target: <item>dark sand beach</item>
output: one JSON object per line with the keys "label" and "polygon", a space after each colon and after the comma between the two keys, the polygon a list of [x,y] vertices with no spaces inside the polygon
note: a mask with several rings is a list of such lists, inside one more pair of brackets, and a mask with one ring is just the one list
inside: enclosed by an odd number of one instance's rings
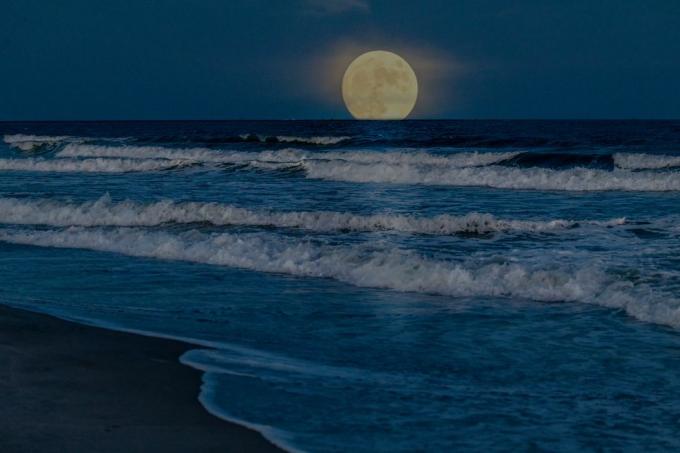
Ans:
{"label": "dark sand beach", "polygon": [[178,363],[178,357],[191,346],[179,342],[145,337],[76,324],[47,316],[0,306],[0,439],[0,452],[122,452],[162,451],[167,452],[271,452],[279,450],[255,431],[218,419],[207,413],[197,400],[202,373]]}

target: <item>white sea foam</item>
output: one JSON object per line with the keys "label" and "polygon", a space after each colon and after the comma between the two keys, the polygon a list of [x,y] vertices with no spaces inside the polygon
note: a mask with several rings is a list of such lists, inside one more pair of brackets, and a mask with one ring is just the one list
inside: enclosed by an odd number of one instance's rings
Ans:
{"label": "white sea foam", "polygon": [[374,251],[361,245],[349,246],[316,245],[307,241],[297,241],[266,234],[217,234],[209,235],[193,232],[179,234],[124,228],[101,230],[72,227],[65,230],[40,231],[0,230],[0,240],[12,243],[47,247],[80,248],[167,260],[179,260],[308,277],[330,278],[358,286],[459,297],[488,296],[523,298],[541,301],[569,301],[596,304],[623,310],[641,320],[680,327],[680,302],[670,297],[657,297],[632,283],[610,275],[600,265],[594,264],[575,267],[554,265],[540,268],[514,263],[479,263],[440,261],[427,259],[415,254],[396,250]]}
{"label": "white sea foam", "polygon": [[155,226],[170,222],[179,223],[206,222],[216,225],[242,225],[299,228],[315,231],[394,231],[421,234],[447,235],[459,233],[486,233],[510,231],[531,232],[548,232],[572,228],[580,225],[612,226],[625,224],[625,219],[615,219],[604,221],[593,221],[551,220],[547,221],[499,219],[490,214],[472,213],[462,216],[442,215],[421,218],[406,215],[390,214],[360,215],[342,212],[323,211],[281,212],[266,210],[252,210],[225,204],[197,202],[176,202],[169,200],[145,204],[129,201],[114,203],[107,194],[94,202],[68,203],[45,199],[28,199],[0,198],[0,223],[63,226]]}
{"label": "white sea foam", "polygon": [[419,165],[428,165],[454,167],[475,167],[496,164],[516,157],[521,152],[460,152],[441,155],[418,151],[394,151],[386,152],[364,151],[348,151],[344,152],[328,152],[314,156],[324,160],[337,160],[368,164],[372,163],[398,165],[402,164]]}
{"label": "white sea foam", "polygon": [[351,137],[345,136],[320,136],[308,137],[286,136],[276,136],[277,141],[284,143],[305,143],[319,145],[334,145],[351,139]]}
{"label": "white sea foam", "polygon": [[259,159],[263,160],[288,162],[300,160],[304,155],[296,150],[290,150],[255,152],[228,151],[222,152],[204,148],[170,148],[158,146],[111,146],[80,144],[68,144],[56,156],[61,157],[89,157],[112,158],[157,159],[183,159],[201,162],[222,163],[241,163]]}
{"label": "white sea foam", "polygon": [[304,168],[308,177],[340,181],[463,186],[482,186],[507,189],[590,191],[621,190],[632,191],[680,191],[680,172],[669,172],[631,171],[624,169],[607,170],[586,168],[552,169],[535,167],[523,168],[493,165],[515,157],[519,152],[465,152],[442,155],[416,151],[390,151],[386,152],[354,151],[313,152],[295,149],[256,152],[234,151],[220,151],[203,148],[176,149],[156,146],[104,146],[80,144],[68,144],[57,156],[62,157],[102,157],[164,159],[183,159],[201,162],[226,163],[246,163],[254,167],[271,169]]}
{"label": "white sea foam", "polygon": [[676,167],[680,167],[680,156],[661,155],[651,154],[627,153],[617,153],[613,155],[614,162],[617,167],[624,169],[636,170],[649,169],[659,169]]}
{"label": "white sea foam", "polygon": [[113,173],[144,171],[156,171],[176,168],[193,164],[190,162],[182,160],[120,159],[113,159],[95,158],[79,160],[75,159],[51,159],[29,158],[22,158],[18,159],[0,159],[0,171],[8,171],[55,172],[90,172]]}
{"label": "white sea foam", "polygon": [[368,151],[350,151],[316,152],[294,149],[255,152],[233,151],[218,151],[205,148],[187,148],[181,149],[156,146],[107,146],[80,144],[70,144],[58,153],[58,157],[112,157],[185,159],[206,162],[238,163],[256,161],[276,162],[296,164],[309,159],[336,160],[363,163],[438,165],[456,167],[481,166],[502,162],[517,156],[520,152],[464,152],[440,155],[417,151],[388,151],[384,152]]}
{"label": "white sea foam", "polygon": [[463,186],[480,186],[507,189],[590,191],[622,190],[629,191],[680,191],[680,172],[633,172],[626,170],[607,171],[598,169],[576,168],[557,170],[542,168],[524,168],[497,166],[454,168],[424,165],[363,164],[355,162],[303,161],[308,177],[338,181]]}
{"label": "white sea foam", "polygon": [[5,143],[9,144],[11,147],[19,149],[23,151],[31,151],[45,145],[53,145],[72,138],[67,136],[42,136],[18,134],[10,134],[8,135],[4,135],[3,139]]}

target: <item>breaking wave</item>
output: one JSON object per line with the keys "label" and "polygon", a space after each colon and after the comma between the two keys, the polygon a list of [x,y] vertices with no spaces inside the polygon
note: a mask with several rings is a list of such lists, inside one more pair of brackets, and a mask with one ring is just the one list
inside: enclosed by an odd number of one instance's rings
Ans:
{"label": "breaking wave", "polygon": [[392,231],[420,234],[449,235],[460,233],[481,234],[512,231],[529,232],[547,232],[568,229],[583,225],[593,225],[606,227],[625,224],[625,219],[614,219],[606,221],[584,221],[560,220],[542,221],[520,220],[503,220],[489,214],[473,213],[461,216],[443,215],[426,218],[390,214],[358,215],[349,213],[325,211],[307,212],[279,212],[262,210],[258,211],[217,203],[162,201],[146,204],[129,201],[115,203],[106,195],[95,201],[77,204],[60,202],[47,199],[29,200],[10,198],[0,198],[0,223],[63,226],[155,226],[167,223],[189,223],[206,222],[217,226],[230,225],[268,226],[287,228],[298,228],[316,231]]}
{"label": "breaking wave", "polygon": [[97,140],[112,140],[118,142],[132,140],[137,142],[166,143],[175,143],[194,142],[210,144],[249,142],[268,144],[291,144],[325,146],[336,145],[350,141],[353,137],[345,136],[291,136],[285,135],[273,136],[253,134],[245,134],[223,137],[193,137],[181,136],[141,137],[135,138],[131,137],[117,138],[97,138],[62,136],[29,135],[25,134],[8,134],[3,137],[4,142],[13,147],[25,151],[30,151],[46,145],[50,146],[65,142],[85,143]]}
{"label": "breaking wave", "polygon": [[192,165],[191,162],[181,160],[141,159],[113,159],[95,158],[79,160],[75,159],[56,159],[23,158],[19,159],[0,159],[0,171],[58,172],[89,172],[112,173],[167,170]]}
{"label": "breaking wave", "polygon": [[634,172],[622,169],[610,171],[597,169],[577,168],[558,170],[543,168],[521,168],[502,166],[470,167],[464,168],[447,168],[424,165],[363,164],[354,162],[318,161],[309,160],[302,163],[308,177],[340,181],[368,183],[388,183],[463,186],[479,186],[506,189],[527,189],[540,190],[593,191],[621,190],[628,191],[680,191],[680,172]]}
{"label": "breaking wave", "polygon": [[[547,168],[540,166],[518,166],[518,159],[532,163],[531,154],[519,152],[462,152],[438,154],[421,151],[374,151],[364,150],[314,151],[292,148],[277,150],[255,151],[216,150],[207,148],[172,148],[160,146],[113,146],[78,143],[67,143],[54,160],[8,159],[0,160],[0,170],[69,171],[151,171],[198,163],[246,164],[251,167],[272,170],[300,169],[310,178],[363,183],[383,183],[488,187],[506,189],[587,191],[621,190],[626,191],[680,191],[680,171],[651,171],[680,166],[680,156],[615,153],[613,169],[576,167]],[[63,158],[86,158],[81,160]]]}
{"label": "breaking wave", "polygon": [[245,141],[258,141],[264,143],[292,143],[318,145],[335,145],[352,139],[348,136],[315,136],[309,137],[287,136],[268,136],[249,134],[243,134],[238,136]]}
{"label": "breaking wave", "polygon": [[297,164],[306,160],[337,160],[361,163],[374,163],[440,165],[456,167],[481,166],[502,162],[511,159],[520,153],[517,152],[464,152],[442,155],[423,152],[389,151],[354,151],[312,152],[296,149],[287,149],[271,151],[250,152],[246,151],[219,151],[203,148],[176,149],[156,146],[125,146],[121,147],[77,144],[70,144],[58,153],[58,157],[106,157],[184,159],[206,162],[229,163],[238,163],[254,161],[280,162]]}
{"label": "breaking wave", "polygon": [[51,146],[72,138],[68,136],[42,136],[18,134],[12,134],[10,135],[4,135],[3,139],[10,147],[25,151],[32,151],[44,146]]}
{"label": "breaking wave", "polygon": [[680,325],[680,302],[670,297],[655,297],[643,287],[637,287],[631,282],[611,275],[596,264],[576,267],[555,266],[540,268],[513,263],[473,263],[430,260],[411,252],[399,251],[374,251],[362,245],[348,246],[316,245],[310,242],[290,240],[267,234],[202,234],[194,231],[180,234],[124,228],[112,230],[85,229],[72,227],[65,230],[35,231],[0,230],[0,240],[11,243],[46,247],[79,248],[125,254],[130,256],[186,261],[307,277],[330,278],[357,286],[459,297],[485,296],[516,297],[541,301],[567,301],[588,303],[621,309],[640,320],[675,326]]}
{"label": "breaking wave", "polygon": [[181,159],[201,162],[222,163],[241,163],[259,159],[264,160],[288,162],[299,160],[304,153],[294,150],[252,152],[230,151],[222,152],[204,148],[195,148],[179,149],[155,146],[124,146],[120,147],[112,146],[77,144],[68,144],[56,155],[60,157],[87,157],[110,158],[155,159]]}
{"label": "breaking wave", "polygon": [[661,155],[633,153],[617,153],[613,155],[614,162],[617,167],[624,169],[636,170],[649,169],[662,169],[667,168],[680,167],[680,156]]}
{"label": "breaking wave", "polygon": [[354,138],[347,136],[305,136],[283,135],[266,135],[250,133],[246,133],[235,135],[208,134],[169,135],[136,137],[131,139],[137,143],[146,143],[162,145],[173,144],[199,144],[210,145],[241,144],[245,143],[254,144],[264,144],[271,145],[292,144],[318,146],[331,146],[349,142]]}

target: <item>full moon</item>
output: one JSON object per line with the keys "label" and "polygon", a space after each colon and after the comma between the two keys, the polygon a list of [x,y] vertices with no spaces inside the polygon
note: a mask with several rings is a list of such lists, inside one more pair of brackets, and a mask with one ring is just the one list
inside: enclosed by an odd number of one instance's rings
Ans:
{"label": "full moon", "polygon": [[380,50],[365,53],[356,58],[349,66],[344,75],[342,83],[342,93],[345,105],[354,118],[364,120],[399,120],[404,119],[410,114],[416,103],[418,92],[418,85],[416,75],[410,65],[401,57],[394,53]]}

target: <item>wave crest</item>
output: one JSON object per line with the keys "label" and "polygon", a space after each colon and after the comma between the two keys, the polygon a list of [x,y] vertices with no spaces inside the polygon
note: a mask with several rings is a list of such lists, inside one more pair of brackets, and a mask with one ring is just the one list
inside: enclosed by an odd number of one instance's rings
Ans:
{"label": "wave crest", "polygon": [[11,147],[24,151],[32,151],[44,146],[51,146],[72,138],[68,136],[42,136],[18,134],[9,134],[3,136],[3,141]]}
{"label": "wave crest", "polygon": [[238,163],[253,161],[281,162],[297,164],[305,160],[336,160],[361,163],[374,163],[436,165],[456,167],[481,166],[502,162],[517,156],[520,152],[463,152],[441,155],[418,151],[355,151],[311,152],[292,148],[272,151],[218,151],[205,148],[171,148],[155,146],[123,146],[119,147],[81,144],[70,144],[57,154],[60,157],[105,157],[185,159],[204,162]]}
{"label": "wave crest", "polygon": [[123,228],[112,230],[84,229],[73,227],[65,230],[39,231],[0,230],[0,240],[12,243],[47,247],[80,248],[167,260],[180,260],[306,277],[330,278],[357,286],[460,297],[488,296],[517,297],[541,301],[567,301],[589,303],[620,309],[641,320],[675,326],[680,325],[680,301],[667,297],[655,297],[634,286],[631,282],[619,280],[597,266],[534,268],[514,263],[501,263],[481,264],[429,260],[413,253],[398,251],[372,251],[361,245],[349,246],[314,245],[310,242],[286,240],[272,235],[215,234],[209,235],[193,232],[178,234]]}
{"label": "wave crest", "polygon": [[264,143],[292,143],[318,145],[334,145],[351,140],[351,137],[347,136],[313,136],[309,137],[291,136],[269,136],[250,134],[243,134],[239,137],[245,141],[258,141]]}
{"label": "wave crest", "polygon": [[391,231],[420,234],[449,235],[461,233],[480,234],[515,231],[522,232],[549,232],[573,228],[579,225],[613,226],[625,224],[625,219],[614,219],[606,221],[587,221],[557,220],[543,221],[499,219],[490,214],[472,213],[462,216],[442,215],[426,218],[389,214],[359,215],[343,212],[320,211],[312,212],[280,212],[264,210],[257,211],[218,203],[160,201],[146,204],[129,201],[114,203],[106,195],[95,201],[78,204],[60,202],[46,199],[38,200],[24,200],[12,198],[0,198],[0,223],[63,226],[155,226],[167,223],[189,223],[206,222],[217,226],[230,225],[268,226],[283,228],[298,228],[316,231]]}
{"label": "wave crest", "polygon": [[680,173],[676,172],[661,173],[655,172],[633,172],[625,170],[608,171],[596,169],[576,168],[561,170],[541,168],[524,168],[497,166],[454,168],[446,168],[431,166],[376,164],[369,165],[349,162],[304,161],[303,165],[308,177],[340,181],[368,183],[388,183],[461,186],[477,186],[506,189],[589,191],[622,190],[627,191],[680,191]]}
{"label": "wave crest", "polygon": [[617,167],[624,169],[636,170],[649,169],[659,169],[680,167],[680,156],[678,156],[631,153],[615,153],[613,156],[614,162]]}
{"label": "wave crest", "polygon": [[95,158],[78,160],[74,159],[56,159],[22,158],[20,159],[0,159],[0,171],[58,172],[79,172],[112,173],[157,171],[185,167],[193,163],[181,160],[119,159],[111,159]]}

